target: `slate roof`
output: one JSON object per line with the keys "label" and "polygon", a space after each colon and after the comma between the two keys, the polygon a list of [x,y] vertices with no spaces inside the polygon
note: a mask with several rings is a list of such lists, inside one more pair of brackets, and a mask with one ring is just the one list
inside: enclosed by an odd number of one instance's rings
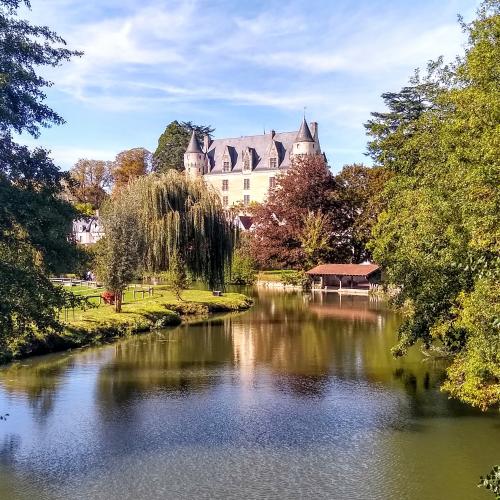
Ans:
{"label": "slate roof", "polygon": [[314,140],[311,133],[308,125],[305,119],[306,118],[304,118],[296,138],[296,142],[314,142]]}
{"label": "slate roof", "polygon": [[290,166],[290,154],[292,147],[297,135],[297,131],[291,132],[276,133],[272,132],[265,134],[235,138],[217,139],[213,140],[208,149],[208,174],[223,173],[223,157],[226,149],[231,158],[232,172],[241,172],[243,167],[243,154],[246,149],[251,147],[253,160],[253,171],[269,170],[269,159],[272,155],[273,145],[275,145],[278,155],[277,167],[284,170]]}
{"label": "slate roof", "polygon": [[186,152],[187,153],[201,153],[203,152],[201,148],[195,133],[193,130]]}
{"label": "slate roof", "polygon": [[380,269],[378,265],[374,264],[322,264],[306,272],[310,275],[327,275],[350,276],[363,276],[367,277]]}
{"label": "slate roof", "polygon": [[253,223],[253,217],[249,216],[241,215],[237,217],[239,217],[239,220],[242,226],[245,230],[249,230],[251,227]]}

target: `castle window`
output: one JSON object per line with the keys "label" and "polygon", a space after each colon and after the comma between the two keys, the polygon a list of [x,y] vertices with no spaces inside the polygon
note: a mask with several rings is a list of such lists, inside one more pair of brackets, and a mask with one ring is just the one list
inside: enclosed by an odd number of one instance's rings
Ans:
{"label": "castle window", "polygon": [[269,160],[269,168],[274,169],[278,168],[277,167],[277,158],[275,157],[271,157]]}
{"label": "castle window", "polygon": [[225,160],[224,162],[223,160],[223,172],[229,172],[230,170],[230,162]]}
{"label": "castle window", "polygon": [[244,189],[246,190],[250,189],[250,179],[244,179]]}
{"label": "castle window", "polygon": [[251,169],[250,163],[250,159],[248,155],[246,155],[244,159],[243,166],[243,170],[246,171],[250,171]]}
{"label": "castle window", "polygon": [[223,206],[227,207],[229,203],[228,200],[228,196],[223,196],[222,201],[223,199]]}
{"label": "castle window", "polygon": [[250,195],[244,195],[244,205],[248,205],[250,202]]}
{"label": "castle window", "polygon": [[270,177],[269,180],[269,188],[271,188],[271,189],[275,187],[276,183],[275,181],[276,181],[275,177]]}
{"label": "castle window", "polygon": [[222,182],[222,190],[224,191],[228,191],[228,180],[226,179],[225,178]]}

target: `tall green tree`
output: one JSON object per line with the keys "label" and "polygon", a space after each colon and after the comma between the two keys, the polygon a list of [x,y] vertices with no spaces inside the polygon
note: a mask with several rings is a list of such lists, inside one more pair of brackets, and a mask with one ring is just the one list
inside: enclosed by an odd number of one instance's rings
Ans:
{"label": "tall green tree", "polygon": [[108,290],[113,292],[115,296],[115,312],[121,312],[122,300],[122,295],[127,286],[140,272],[141,253],[143,249],[138,218],[128,205],[129,200],[125,197],[117,195],[113,200],[109,200],[103,207],[102,219],[105,227],[105,236],[97,245],[96,257],[98,278],[102,280]]}
{"label": "tall green tree", "polygon": [[154,170],[160,173],[172,169],[179,171],[184,171],[184,161],[183,163],[184,154],[188,145],[192,131],[194,130],[201,144],[205,135],[211,137],[215,129],[210,126],[196,125],[191,122],[179,122],[176,120],[169,124],[159,138],[157,148],[153,155],[153,160]]}
{"label": "tall green tree", "polygon": [[0,271],[0,347],[4,352],[9,344],[12,353],[16,352],[16,343],[38,330],[58,330],[57,312],[66,302],[66,294],[51,285],[46,273],[60,271],[74,263],[78,255],[75,247],[67,240],[75,210],[60,198],[63,175],[53,163],[45,150],[38,148],[32,150],[14,143],[11,132],[26,133],[39,137],[41,127],[63,123],[63,119],[44,103],[45,95],[44,90],[53,83],[36,73],[40,66],[56,66],[78,54],[66,48],[64,40],[47,27],[34,26],[18,17],[18,10],[22,3],[29,7],[29,2],[17,0],[0,0]]}
{"label": "tall green tree", "polygon": [[345,243],[349,250],[350,255],[349,260],[355,264],[372,258],[368,245],[371,239],[372,229],[376,223],[379,215],[385,207],[387,198],[383,194],[385,186],[392,174],[387,168],[379,167],[368,167],[361,164],[344,165],[341,171],[335,176],[336,188],[331,194],[338,206],[337,218],[340,226],[339,236]]}
{"label": "tall green tree", "polygon": [[[460,399],[483,409],[500,404],[500,322],[498,304],[500,300],[500,189],[500,94],[497,89],[500,78],[500,8],[498,2],[486,1],[479,7],[477,19],[464,27],[470,38],[463,57],[450,67],[433,64],[425,81],[434,81],[427,105],[416,113],[402,112],[403,119],[391,130],[393,106],[404,99],[385,98],[391,112],[377,116],[366,125],[371,138],[369,149],[374,159],[395,174],[384,192],[389,202],[374,230],[373,255],[386,269],[389,280],[401,286],[398,303],[405,306],[405,320],[400,330],[400,341],[394,352],[399,356],[419,340],[426,348],[437,347],[453,357],[444,388]],[[415,93],[420,87],[420,82],[414,81]],[[414,101],[405,105],[410,109]]]}
{"label": "tall green tree", "polygon": [[[137,178],[115,194],[103,214],[103,222],[108,244],[104,266],[108,271],[106,282],[114,291],[124,287],[130,281],[133,274],[141,271],[155,275],[178,269],[181,265],[194,279],[200,279],[211,287],[222,286],[224,282],[225,270],[230,263],[235,239],[235,234],[232,224],[228,219],[217,194],[206,186],[202,180],[187,179],[184,175],[173,170],[161,175],[154,174]],[[121,277],[114,285],[113,274],[112,267],[118,269]],[[129,245],[131,256],[127,257]]]}
{"label": "tall green tree", "polygon": [[303,228],[299,237],[302,249],[305,255],[305,264],[309,268],[327,261],[328,257],[332,250],[331,245],[331,229],[332,225],[328,216],[320,211],[316,212],[309,211],[303,218]]}

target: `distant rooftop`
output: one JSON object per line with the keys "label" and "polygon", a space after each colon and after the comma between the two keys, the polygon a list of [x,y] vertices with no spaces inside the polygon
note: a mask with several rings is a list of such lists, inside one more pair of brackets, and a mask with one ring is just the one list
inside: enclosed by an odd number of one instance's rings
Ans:
{"label": "distant rooftop", "polygon": [[306,272],[310,275],[326,275],[349,276],[362,276],[367,277],[380,269],[379,265],[373,264],[321,264]]}

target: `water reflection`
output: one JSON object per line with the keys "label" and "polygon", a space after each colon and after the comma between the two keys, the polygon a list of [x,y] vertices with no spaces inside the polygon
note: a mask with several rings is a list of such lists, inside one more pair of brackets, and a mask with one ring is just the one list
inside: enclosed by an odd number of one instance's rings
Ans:
{"label": "water reflection", "polygon": [[[212,497],[353,498],[447,498],[439,479],[448,473],[442,470],[428,488],[435,467],[423,458],[440,452],[439,464],[453,463],[454,474],[468,463],[467,476],[453,482],[453,498],[475,498],[463,485],[474,484],[479,474],[491,464],[496,452],[491,435],[499,436],[498,417],[492,413],[485,415],[449,399],[439,391],[445,365],[424,359],[416,348],[405,359],[393,360],[390,351],[400,319],[380,301],[359,297],[340,297],[335,294],[290,294],[261,290],[255,293],[256,306],[248,312],[224,316],[152,334],[133,337],[110,346],[33,359],[0,369],[0,409],[11,413],[0,448],[0,496],[13,497],[11,484],[18,498],[207,498]],[[420,457],[416,466],[410,457]]]}
{"label": "water reflection", "polygon": [[[253,388],[260,369],[268,370],[277,389],[302,397],[317,397],[327,393],[330,380],[365,381],[375,385],[397,386],[406,392],[416,408],[425,403],[427,392],[435,393],[443,377],[444,364],[423,360],[416,349],[406,359],[394,360],[390,353],[400,319],[379,300],[362,297],[342,297],[335,294],[288,294],[259,290],[256,296],[257,306],[249,312],[186,325],[159,333],[135,337],[105,348],[85,351],[76,356],[72,354],[46,356],[14,364],[0,371],[0,381],[7,395],[25,395],[39,418],[43,418],[52,410],[57,394],[68,373],[88,364],[97,365],[97,399],[103,407],[124,406],[135,398],[143,398],[145,394],[164,393],[173,398],[206,391],[227,380],[227,369],[231,370],[232,384]],[[438,398],[440,403],[457,408],[456,404],[447,402],[446,398]]]}
{"label": "water reflection", "polygon": [[63,383],[66,373],[74,364],[74,358],[72,354],[66,354],[64,355],[52,355],[41,357],[14,363],[5,368],[0,371],[0,381],[6,393],[11,396],[24,396],[27,400],[39,419],[43,419],[50,413],[53,408],[59,387]]}

